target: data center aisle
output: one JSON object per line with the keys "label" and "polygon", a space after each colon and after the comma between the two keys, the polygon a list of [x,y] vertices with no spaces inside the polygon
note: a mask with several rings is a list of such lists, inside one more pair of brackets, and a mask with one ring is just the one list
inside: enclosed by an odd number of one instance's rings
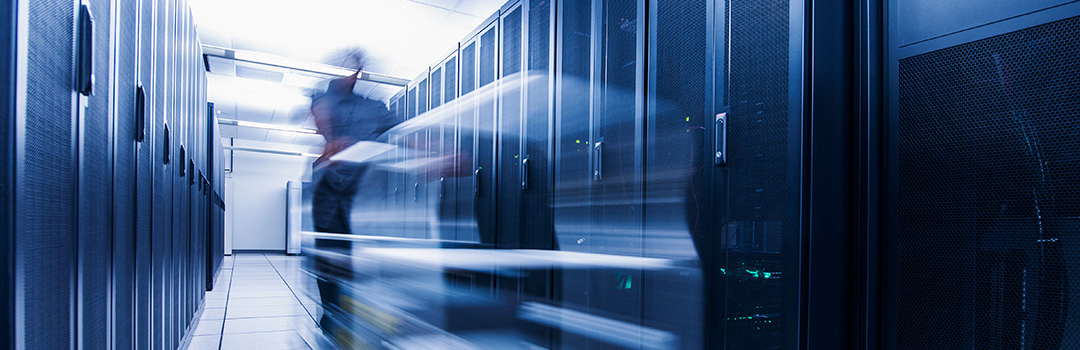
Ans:
{"label": "data center aisle", "polygon": [[302,257],[277,254],[242,253],[226,257],[214,291],[207,292],[204,309],[187,349],[197,350],[208,349],[256,349],[265,350],[288,349],[320,349],[319,340],[321,336],[314,320],[318,313],[318,304],[303,292],[303,286],[315,283],[311,276],[305,275],[301,268]]}

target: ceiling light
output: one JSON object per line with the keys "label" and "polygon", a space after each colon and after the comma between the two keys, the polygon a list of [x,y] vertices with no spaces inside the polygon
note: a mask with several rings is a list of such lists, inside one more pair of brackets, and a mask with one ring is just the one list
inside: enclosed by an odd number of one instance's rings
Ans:
{"label": "ceiling light", "polygon": [[298,127],[279,125],[265,123],[228,119],[219,119],[219,124],[263,129],[298,133],[305,134],[317,134],[317,130]]}

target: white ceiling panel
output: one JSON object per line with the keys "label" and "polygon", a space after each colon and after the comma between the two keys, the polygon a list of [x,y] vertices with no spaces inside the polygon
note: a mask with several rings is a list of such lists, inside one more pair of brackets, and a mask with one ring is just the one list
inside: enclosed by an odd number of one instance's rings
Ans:
{"label": "white ceiling panel", "polygon": [[237,126],[227,125],[219,125],[221,138],[237,138]]}
{"label": "white ceiling panel", "polygon": [[[481,20],[489,17],[497,11],[506,1],[502,0],[464,0],[455,9],[455,11],[474,16],[480,17]],[[463,35],[467,34],[467,32],[461,34]],[[477,20],[477,24],[481,23]]]}
{"label": "white ceiling panel", "polygon": [[238,105],[235,119],[239,120],[263,123],[270,123],[273,115],[273,109],[261,108],[244,105]]}
{"label": "white ceiling panel", "polygon": [[322,147],[325,143],[325,139],[321,135],[315,134],[297,134],[293,142],[295,144],[300,145],[315,146]]}
{"label": "white ceiling panel", "polygon": [[237,127],[237,139],[255,140],[260,141],[265,141],[269,130],[264,129],[247,127]]}
{"label": "white ceiling panel", "polygon": [[461,0],[412,0],[412,1],[424,4],[426,4],[445,9],[452,10]]}
{"label": "white ceiling panel", "polygon": [[268,142],[283,143],[287,143],[291,144],[294,140],[297,134],[298,133],[287,132],[283,131],[269,130],[265,140]]}

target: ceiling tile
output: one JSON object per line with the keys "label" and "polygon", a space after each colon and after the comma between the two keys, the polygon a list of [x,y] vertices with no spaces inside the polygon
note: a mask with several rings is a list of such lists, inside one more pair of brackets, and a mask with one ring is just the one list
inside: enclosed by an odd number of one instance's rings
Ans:
{"label": "ceiling tile", "polygon": [[285,143],[292,143],[295,138],[297,134],[296,133],[288,132],[283,131],[269,130],[266,137],[266,142]]}
{"label": "ceiling tile", "polygon": [[237,139],[255,140],[260,141],[265,141],[266,137],[269,131],[265,129],[245,127],[237,127]]}
{"label": "ceiling tile", "polygon": [[229,125],[219,125],[220,129],[220,134],[222,138],[237,138],[237,126]]}
{"label": "ceiling tile", "polygon": [[497,11],[505,1],[503,0],[463,0],[454,10],[461,13],[478,17],[485,19],[489,17]]}
{"label": "ceiling tile", "polygon": [[272,119],[273,109],[259,108],[252,107],[250,106],[238,105],[236,109],[237,111],[235,119],[240,120],[264,123],[270,123]]}
{"label": "ceiling tile", "polygon": [[321,147],[325,142],[324,138],[320,135],[316,134],[297,134],[293,142],[293,143],[298,145],[317,146]]}
{"label": "ceiling tile", "polygon": [[235,77],[259,80],[276,83],[281,83],[285,74],[282,71],[271,68],[268,69],[248,64],[237,64],[235,68]]}
{"label": "ceiling tile", "polygon": [[461,0],[410,0],[412,1],[424,4],[430,5],[444,9],[450,10],[454,8]]}

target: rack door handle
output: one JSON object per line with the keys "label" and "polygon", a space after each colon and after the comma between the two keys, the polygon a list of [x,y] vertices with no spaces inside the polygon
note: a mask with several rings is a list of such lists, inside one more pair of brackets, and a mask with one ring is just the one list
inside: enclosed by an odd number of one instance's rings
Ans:
{"label": "rack door handle", "polygon": [[529,176],[529,159],[527,156],[523,158],[521,166],[521,180],[522,178],[521,188],[523,191],[528,190]]}
{"label": "rack door handle", "polygon": [[135,103],[135,123],[136,127],[135,134],[135,140],[138,142],[142,142],[145,136],[146,106],[146,97],[145,90],[141,84],[138,84],[136,88]]}
{"label": "rack door handle", "polygon": [[480,180],[479,182],[480,174],[480,169],[476,169],[475,171],[474,169],[473,181],[474,193],[474,197],[479,197],[480,192],[479,191],[479,186]]}
{"label": "rack door handle", "polygon": [[414,184],[414,202],[418,202],[418,194],[419,184],[420,183],[416,182]]}
{"label": "rack door handle", "polygon": [[714,162],[716,166],[722,166],[726,165],[727,150],[726,149],[726,138],[727,128],[726,126],[727,112],[723,112],[716,115],[714,125],[714,133],[715,137],[714,142]]}
{"label": "rack door handle", "polygon": [[91,10],[87,4],[81,4],[78,19],[78,40],[77,65],[76,70],[77,74],[76,89],[79,93],[85,96],[91,96],[93,85],[93,75],[94,25]]}
{"label": "rack door handle", "polygon": [[603,141],[595,142],[594,149],[594,154],[595,164],[593,177],[595,182],[599,182],[603,180]]}
{"label": "rack door handle", "polygon": [[400,188],[396,187],[394,189],[394,204],[397,204],[398,202],[399,189]]}
{"label": "rack door handle", "polygon": [[443,200],[445,193],[445,179],[443,176],[439,181],[439,198]]}

